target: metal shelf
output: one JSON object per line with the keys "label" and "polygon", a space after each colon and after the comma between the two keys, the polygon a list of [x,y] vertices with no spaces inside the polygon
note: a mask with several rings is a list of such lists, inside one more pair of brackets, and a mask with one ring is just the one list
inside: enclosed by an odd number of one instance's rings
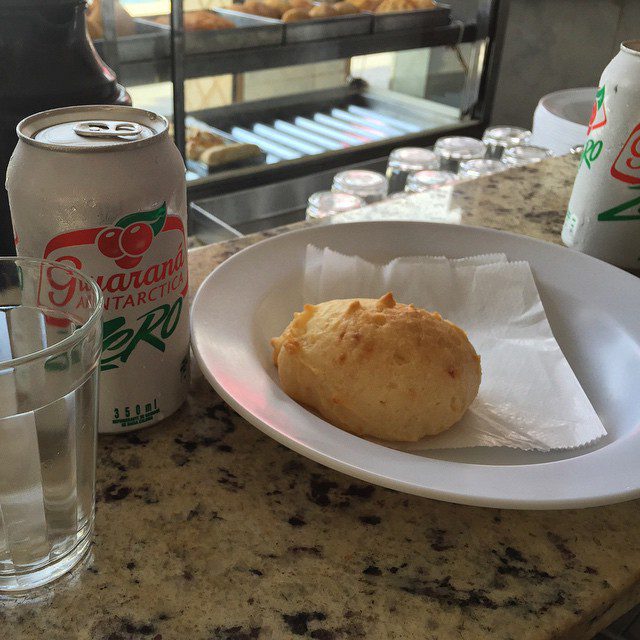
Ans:
{"label": "metal shelf", "polygon": [[187,182],[188,201],[219,194],[226,193],[281,181],[310,175],[322,171],[333,170],[333,172],[369,161],[373,158],[386,158],[393,149],[402,146],[432,146],[438,138],[444,135],[461,135],[481,137],[485,125],[476,119],[466,122],[461,122],[453,126],[446,126],[417,134],[398,137],[388,140],[298,159],[225,171]]}
{"label": "metal shelf", "polygon": [[[320,47],[316,41],[247,48],[228,51],[184,55],[185,78],[237,73],[332,60],[389,51],[396,51],[456,44],[460,42],[472,42],[478,39],[478,29],[474,23],[462,25],[457,24],[425,30],[416,30],[366,34],[323,40]],[[127,42],[126,37],[118,40],[118,58],[116,66],[120,82],[131,85],[171,80],[171,63],[168,34],[151,34],[145,38],[136,35],[136,40]],[[103,53],[105,44],[99,41],[96,45],[99,53]],[[190,34],[184,34],[187,40]]]}
{"label": "metal shelf", "polygon": [[[247,72],[350,58],[369,54],[446,46],[474,42],[479,43],[467,71],[468,78],[461,94],[460,121],[431,125],[418,132],[277,163],[225,170],[191,181],[188,186],[188,200],[192,200],[305,177],[386,156],[394,147],[406,145],[429,146],[440,136],[450,134],[479,136],[489,120],[506,21],[509,0],[450,0],[453,23],[446,26],[422,26],[381,32],[372,27],[372,33],[325,38],[300,42],[288,42],[285,36],[282,44],[242,47],[226,51],[208,35],[189,40],[193,34],[185,33],[183,19],[183,0],[172,0],[170,26],[153,33],[154,25],[147,25],[148,30],[139,28],[136,36],[115,38],[115,24],[104,32],[110,34],[110,40],[96,43],[96,47],[124,84],[130,86],[172,80],[175,141],[183,156],[185,151],[185,79]],[[197,114],[206,121],[209,114],[214,125],[222,121],[226,108],[220,108],[214,112]],[[234,104],[227,109],[238,112],[252,109]],[[270,100],[270,107],[279,107],[281,99]],[[104,6],[113,4],[113,0],[102,0]]]}

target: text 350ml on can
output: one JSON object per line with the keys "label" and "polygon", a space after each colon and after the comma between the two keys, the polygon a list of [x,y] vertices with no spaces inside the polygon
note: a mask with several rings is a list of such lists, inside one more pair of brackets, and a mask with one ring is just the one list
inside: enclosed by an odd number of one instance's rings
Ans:
{"label": "text 350ml on can", "polygon": [[[150,425],[172,414],[185,399],[188,385],[189,329],[187,301],[186,193],[183,161],[168,134],[168,122],[162,117],[144,110],[115,106],[92,106],[57,109],[30,116],[18,125],[19,141],[7,170],[7,188],[19,255],[42,257],[78,268],[92,276],[104,293],[105,307],[101,366],[99,432],[122,432]],[[45,289],[52,302],[62,305],[74,295],[74,280],[51,282]]]}

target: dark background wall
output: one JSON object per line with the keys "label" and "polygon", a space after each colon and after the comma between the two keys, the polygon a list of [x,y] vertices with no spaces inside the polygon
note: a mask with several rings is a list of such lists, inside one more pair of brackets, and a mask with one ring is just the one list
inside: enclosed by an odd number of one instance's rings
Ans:
{"label": "dark background wall", "polygon": [[585,86],[596,86],[602,71],[619,49],[620,41],[640,37],[640,0],[511,0],[492,118],[493,124],[509,124],[530,127],[537,102],[543,95],[560,89]]}

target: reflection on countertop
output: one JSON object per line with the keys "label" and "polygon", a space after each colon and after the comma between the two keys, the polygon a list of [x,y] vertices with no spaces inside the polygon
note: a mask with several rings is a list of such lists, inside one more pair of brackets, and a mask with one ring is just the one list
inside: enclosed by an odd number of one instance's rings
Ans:
{"label": "reflection on countertop", "polygon": [[382,203],[332,217],[329,221],[335,223],[362,220],[377,220],[388,219],[459,223],[496,228],[559,243],[566,208],[577,169],[577,158],[572,155],[514,169],[471,180],[462,180],[450,186],[439,187],[424,193],[399,195]]}

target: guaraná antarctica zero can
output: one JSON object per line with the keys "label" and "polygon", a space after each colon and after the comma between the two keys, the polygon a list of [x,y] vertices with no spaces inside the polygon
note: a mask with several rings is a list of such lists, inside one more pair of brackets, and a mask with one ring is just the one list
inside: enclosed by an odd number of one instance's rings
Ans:
{"label": "guaran\u00e1 antarctica zero can", "polygon": [[[51,110],[28,117],[17,125],[19,140],[7,170],[7,187],[18,255],[40,257],[72,266],[93,277],[103,291],[105,305],[100,383],[99,433],[125,432],[153,424],[174,412],[186,398],[189,370],[188,272],[187,268],[185,171],[181,156],[169,136],[167,120],[151,112],[124,106],[82,106]],[[53,301],[72,297],[75,280],[51,282],[46,290]]]}
{"label": "guaran\u00e1 antarctica zero can", "polygon": [[640,40],[622,42],[620,51],[605,69],[601,77],[587,132],[588,136],[585,144],[562,232],[562,240],[566,245],[636,273],[640,272]]}

